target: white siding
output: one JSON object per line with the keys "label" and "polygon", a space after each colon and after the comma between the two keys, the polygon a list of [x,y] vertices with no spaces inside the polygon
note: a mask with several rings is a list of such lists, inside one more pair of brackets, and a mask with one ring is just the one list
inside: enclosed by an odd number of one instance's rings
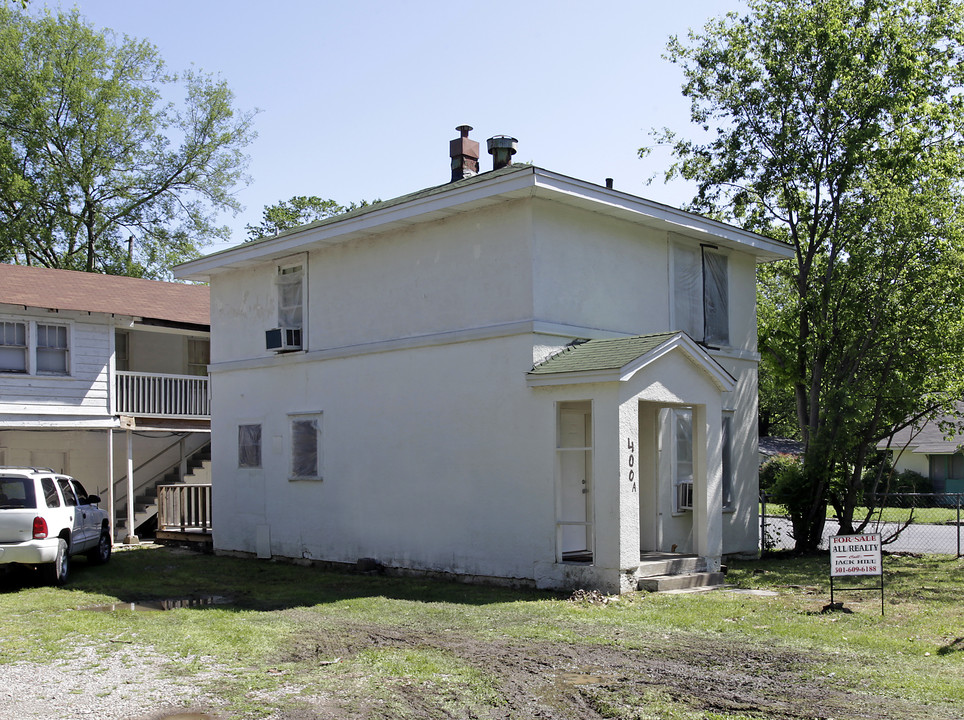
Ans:
{"label": "white siding", "polygon": [[89,316],[85,313],[62,313],[52,314],[40,310],[32,311],[20,309],[19,313],[0,311],[0,319],[20,322],[65,325],[69,327],[69,358],[70,376],[31,374],[0,374],[0,416],[11,414],[87,415],[104,415],[108,414],[110,342],[112,329],[107,319],[98,315]]}

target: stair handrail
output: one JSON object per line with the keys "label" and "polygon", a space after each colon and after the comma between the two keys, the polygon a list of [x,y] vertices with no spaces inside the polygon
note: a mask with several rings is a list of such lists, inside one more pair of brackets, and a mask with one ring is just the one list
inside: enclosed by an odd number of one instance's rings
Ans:
{"label": "stair handrail", "polygon": [[[166,453],[180,444],[188,435],[186,434],[179,437],[172,443],[163,448],[150,458],[135,467],[133,472],[135,479],[139,471]],[[166,466],[164,470],[151,476],[148,480],[140,483],[134,487],[134,496],[139,491],[161,478],[175,466],[180,467],[182,460],[180,453],[175,464]],[[210,439],[184,456],[183,460],[189,460],[197,454],[203,451],[210,446]],[[114,481],[115,497],[118,497],[117,492],[117,487],[123,483],[126,494],[126,487],[127,473],[125,472],[121,477]]]}

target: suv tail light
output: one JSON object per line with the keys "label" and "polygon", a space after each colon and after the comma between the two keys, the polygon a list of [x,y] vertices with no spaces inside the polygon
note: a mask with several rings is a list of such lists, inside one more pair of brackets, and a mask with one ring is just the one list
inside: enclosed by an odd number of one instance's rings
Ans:
{"label": "suv tail light", "polygon": [[48,534],[48,527],[44,518],[39,516],[34,518],[33,523],[33,539],[46,539]]}

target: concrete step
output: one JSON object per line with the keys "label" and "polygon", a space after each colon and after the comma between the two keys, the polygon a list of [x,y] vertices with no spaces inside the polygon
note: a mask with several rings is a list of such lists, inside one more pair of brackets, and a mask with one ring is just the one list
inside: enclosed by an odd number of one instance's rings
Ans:
{"label": "concrete step", "polygon": [[644,577],[700,572],[704,572],[706,568],[705,558],[694,555],[666,555],[661,557],[657,556],[646,556],[642,558],[636,574],[639,578]]}
{"label": "concrete step", "polygon": [[662,575],[642,577],[638,579],[638,589],[654,592],[664,592],[674,590],[683,590],[721,586],[724,582],[724,574],[720,572],[691,572],[683,574]]}

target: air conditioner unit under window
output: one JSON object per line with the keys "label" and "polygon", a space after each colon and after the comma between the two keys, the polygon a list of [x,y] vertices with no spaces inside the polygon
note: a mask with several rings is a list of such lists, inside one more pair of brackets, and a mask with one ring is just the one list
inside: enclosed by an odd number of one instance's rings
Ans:
{"label": "air conditioner unit under window", "polygon": [[300,350],[302,347],[301,328],[274,328],[266,331],[266,349],[280,352],[292,350]]}
{"label": "air conditioner unit under window", "polygon": [[677,509],[680,511],[693,509],[693,482],[682,482],[677,484]]}

